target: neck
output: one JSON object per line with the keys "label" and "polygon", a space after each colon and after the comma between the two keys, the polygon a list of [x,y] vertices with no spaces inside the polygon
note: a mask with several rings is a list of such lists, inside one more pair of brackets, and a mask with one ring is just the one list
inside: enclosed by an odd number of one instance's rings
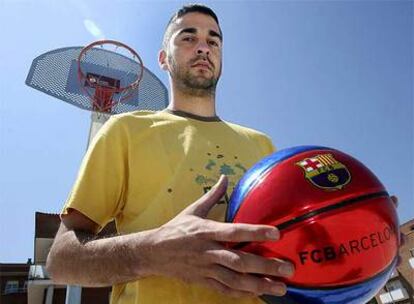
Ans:
{"label": "neck", "polygon": [[171,95],[169,104],[168,109],[172,110],[181,111],[204,117],[209,117],[216,116],[215,103],[215,92],[207,92],[203,95],[203,91],[197,92],[185,92],[176,87],[173,83],[171,86]]}

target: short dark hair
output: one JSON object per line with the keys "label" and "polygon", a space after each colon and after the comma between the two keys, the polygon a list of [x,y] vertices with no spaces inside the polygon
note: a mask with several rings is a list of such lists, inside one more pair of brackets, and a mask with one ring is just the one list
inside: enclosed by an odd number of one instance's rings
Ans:
{"label": "short dark hair", "polygon": [[170,27],[176,20],[189,13],[191,13],[195,12],[207,15],[213,18],[216,22],[219,27],[220,31],[221,36],[222,35],[218,18],[214,11],[210,8],[205,5],[201,4],[188,4],[181,7],[170,19],[166,27],[163,39],[163,48],[165,49],[171,36]]}

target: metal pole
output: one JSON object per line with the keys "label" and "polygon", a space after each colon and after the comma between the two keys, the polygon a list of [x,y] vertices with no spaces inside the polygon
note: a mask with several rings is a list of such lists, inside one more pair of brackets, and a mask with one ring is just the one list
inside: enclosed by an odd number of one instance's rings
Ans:
{"label": "metal pole", "polygon": [[[91,117],[91,125],[89,133],[88,142],[88,147],[91,142],[99,130],[109,118],[111,116],[108,114],[93,112],[92,112]],[[81,299],[82,287],[80,286],[71,285],[67,285],[66,293],[66,297],[65,304],[81,304]]]}
{"label": "metal pole", "polygon": [[54,285],[49,285],[47,289],[46,296],[45,304],[52,304],[53,302],[54,289]]}
{"label": "metal pole", "polygon": [[80,286],[68,285],[67,284],[66,291],[66,297],[65,304],[80,304],[81,302],[81,297],[82,289]]}

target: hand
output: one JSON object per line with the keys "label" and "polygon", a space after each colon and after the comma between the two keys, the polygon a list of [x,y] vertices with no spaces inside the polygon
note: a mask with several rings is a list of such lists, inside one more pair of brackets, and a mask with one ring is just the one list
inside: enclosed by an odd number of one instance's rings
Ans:
{"label": "hand", "polygon": [[221,242],[233,242],[272,241],[279,239],[279,231],[275,227],[264,225],[225,223],[218,222],[206,219],[208,212],[221,198],[225,194],[227,187],[227,179],[224,175],[211,190],[185,209],[172,220],[156,230],[152,238],[152,250],[149,258],[150,274],[178,278],[188,283],[198,283],[217,290],[228,295],[237,297],[246,296],[258,296],[263,294],[280,295],[286,294],[286,287],[284,283],[265,277],[267,276],[288,277],[293,274],[294,268],[290,263],[277,259],[270,259],[244,252],[226,248]]}

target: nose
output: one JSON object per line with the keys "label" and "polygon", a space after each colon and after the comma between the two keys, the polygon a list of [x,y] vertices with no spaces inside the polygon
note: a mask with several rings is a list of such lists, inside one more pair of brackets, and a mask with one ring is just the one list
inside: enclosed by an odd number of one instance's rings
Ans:
{"label": "nose", "polygon": [[197,45],[196,52],[199,55],[204,54],[209,55],[210,51],[209,47],[207,43],[202,41],[203,42],[201,42]]}

